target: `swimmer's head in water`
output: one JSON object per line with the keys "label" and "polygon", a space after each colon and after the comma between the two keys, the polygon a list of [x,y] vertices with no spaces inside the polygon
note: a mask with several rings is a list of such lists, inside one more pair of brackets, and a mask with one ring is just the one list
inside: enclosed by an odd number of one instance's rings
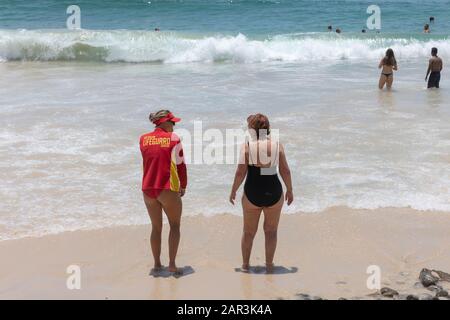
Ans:
{"label": "swimmer's head in water", "polygon": [[332,31],[332,26],[330,24],[327,29],[329,30],[327,31]]}
{"label": "swimmer's head in water", "polygon": [[432,56],[437,56],[438,53],[438,49],[435,47],[433,47],[431,51]]}
{"label": "swimmer's head in water", "polygon": [[430,28],[429,24],[425,24],[424,29],[424,31],[429,31]]}
{"label": "swimmer's head in water", "polygon": [[396,60],[394,52],[390,47],[386,52],[386,54],[384,58],[384,64],[389,65],[387,66],[392,66],[396,65]]}
{"label": "swimmer's head in water", "polygon": [[251,132],[249,133],[254,134],[256,134],[256,138],[260,140],[260,134],[265,135],[270,135],[270,123],[268,117],[262,114],[258,113],[259,114],[250,115],[247,119],[248,127]]}
{"label": "swimmer's head in water", "polygon": [[181,119],[176,117],[168,110],[159,110],[158,112],[152,113],[149,115],[149,119],[155,126],[160,127],[167,131],[172,131],[175,124],[177,122],[181,121]]}

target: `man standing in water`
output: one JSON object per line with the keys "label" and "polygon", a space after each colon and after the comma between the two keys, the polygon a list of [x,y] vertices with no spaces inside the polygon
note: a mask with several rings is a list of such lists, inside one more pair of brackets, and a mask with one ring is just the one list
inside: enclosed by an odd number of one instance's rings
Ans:
{"label": "man standing in water", "polygon": [[441,76],[441,72],[443,68],[443,62],[441,58],[437,56],[438,52],[438,48],[432,48],[431,55],[432,53],[432,57],[429,61],[429,65],[426,76],[425,81],[428,81],[428,88],[439,88],[439,85]]}

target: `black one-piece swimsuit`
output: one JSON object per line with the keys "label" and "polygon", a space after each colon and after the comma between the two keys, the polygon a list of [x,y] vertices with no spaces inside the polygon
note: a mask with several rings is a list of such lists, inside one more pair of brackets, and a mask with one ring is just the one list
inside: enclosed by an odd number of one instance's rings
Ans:
{"label": "black one-piece swimsuit", "polygon": [[[253,204],[258,207],[269,207],[275,205],[280,199],[283,193],[282,186],[275,168],[264,169],[256,166],[248,165],[248,171],[246,181],[244,187],[244,191],[249,201]],[[271,170],[274,169],[274,174],[267,174],[266,170]]]}

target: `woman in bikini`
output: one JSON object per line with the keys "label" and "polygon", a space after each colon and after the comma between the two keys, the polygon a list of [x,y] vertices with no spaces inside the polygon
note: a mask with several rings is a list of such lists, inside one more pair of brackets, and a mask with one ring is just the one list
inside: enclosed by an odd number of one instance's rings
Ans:
{"label": "woman in bikini", "polygon": [[[277,231],[284,200],[290,205],[293,201],[293,194],[290,170],[286,158],[283,146],[277,141],[271,139],[269,119],[264,115],[256,114],[248,117],[247,121],[251,138],[243,146],[240,161],[235,176],[229,200],[234,205],[237,191],[245,179],[244,192],[242,200],[244,224],[241,246],[243,259],[242,271],[248,272],[250,267],[250,257],[254,238],[257,231],[261,213],[264,213],[265,250],[266,256],[266,273],[272,273],[274,266],[273,261],[277,243]],[[277,167],[286,186],[286,194],[283,196],[283,189],[277,173]]]}
{"label": "woman in bikini", "polygon": [[379,65],[379,69],[382,69],[382,72],[380,76],[379,85],[379,89],[382,90],[386,84],[388,90],[390,90],[392,87],[393,82],[394,78],[394,70],[397,71],[398,69],[397,62],[395,57],[394,52],[392,49],[388,49],[384,58],[380,61]]}
{"label": "woman in bikini", "polygon": [[161,238],[163,223],[163,211],[165,212],[170,226],[169,241],[169,271],[180,276],[182,270],[178,269],[175,262],[180,239],[180,225],[182,210],[182,202],[181,197],[184,195],[187,183],[187,172],[185,163],[183,157],[183,152],[180,140],[173,132],[174,125],[182,119],[177,118],[168,110],[161,110],[157,112],[150,114],[149,120],[155,125],[155,130],[140,137],[140,148],[143,160],[143,171],[142,188],[144,200],[152,225],[152,229],[150,241],[154,260],[154,271],[159,272],[162,268],[162,264],[160,259],[161,251]]}

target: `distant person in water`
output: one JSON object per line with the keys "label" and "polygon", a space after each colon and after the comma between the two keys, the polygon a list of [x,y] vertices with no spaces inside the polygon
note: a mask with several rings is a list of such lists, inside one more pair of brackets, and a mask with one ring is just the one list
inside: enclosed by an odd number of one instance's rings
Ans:
{"label": "distant person in water", "polygon": [[362,33],[366,33],[366,29],[362,29]]}
{"label": "distant person in water", "polygon": [[424,31],[422,32],[426,33],[430,33],[431,32],[429,24],[425,24],[424,29]]}
{"label": "distant person in water", "polygon": [[[235,176],[229,200],[234,206],[237,191],[246,178],[242,200],[244,226],[241,246],[243,261],[242,270],[248,273],[250,266],[250,259],[253,243],[258,227],[261,213],[264,213],[265,251],[266,255],[266,273],[272,273],[274,266],[273,261],[277,244],[277,234],[279,221],[284,200],[290,205],[293,201],[293,191],[290,171],[283,146],[277,140],[271,138],[269,120],[265,115],[255,114],[248,117],[247,122],[251,138],[243,145],[240,159]],[[283,188],[278,176],[277,167],[286,187],[286,194],[283,196]]]}
{"label": "distant person in water", "polygon": [[159,32],[161,30],[159,28],[155,28],[154,30],[155,32]]}
{"label": "distant person in water", "polygon": [[429,19],[430,23],[434,23],[435,21],[435,19],[432,15]]}
{"label": "distant person in water", "polygon": [[329,32],[332,32],[333,29],[331,25],[329,25],[327,29]]}
{"label": "distant person in water", "polygon": [[155,126],[155,130],[149,133],[142,135],[140,139],[140,148],[143,160],[143,171],[142,188],[144,201],[152,224],[152,229],[150,241],[154,260],[154,271],[159,271],[163,268],[160,257],[161,253],[161,238],[163,223],[163,211],[165,212],[170,226],[169,241],[169,271],[179,275],[183,272],[176,265],[176,259],[180,238],[180,226],[182,210],[182,200],[187,184],[187,172],[185,163],[183,157],[183,152],[180,140],[173,132],[174,125],[182,119],[177,118],[168,110],[160,110],[160,111],[150,114],[149,119]]}
{"label": "distant person in water", "polygon": [[338,29],[337,27],[336,32],[338,34],[342,33],[342,31],[339,27]]}
{"label": "distant person in water", "polygon": [[379,88],[381,91],[384,87],[386,85],[389,90],[393,87],[392,86],[394,78],[394,70],[397,71],[398,69],[397,62],[395,57],[394,52],[392,49],[388,49],[384,58],[380,61],[379,65],[379,69],[382,69],[379,82]]}
{"label": "distant person in water", "polygon": [[432,48],[431,54],[432,56],[430,60],[429,59],[429,64],[426,76],[425,81],[428,81],[428,88],[439,88],[440,84],[441,74],[441,72],[443,68],[443,62],[441,58],[437,56],[438,52],[438,48]]}

